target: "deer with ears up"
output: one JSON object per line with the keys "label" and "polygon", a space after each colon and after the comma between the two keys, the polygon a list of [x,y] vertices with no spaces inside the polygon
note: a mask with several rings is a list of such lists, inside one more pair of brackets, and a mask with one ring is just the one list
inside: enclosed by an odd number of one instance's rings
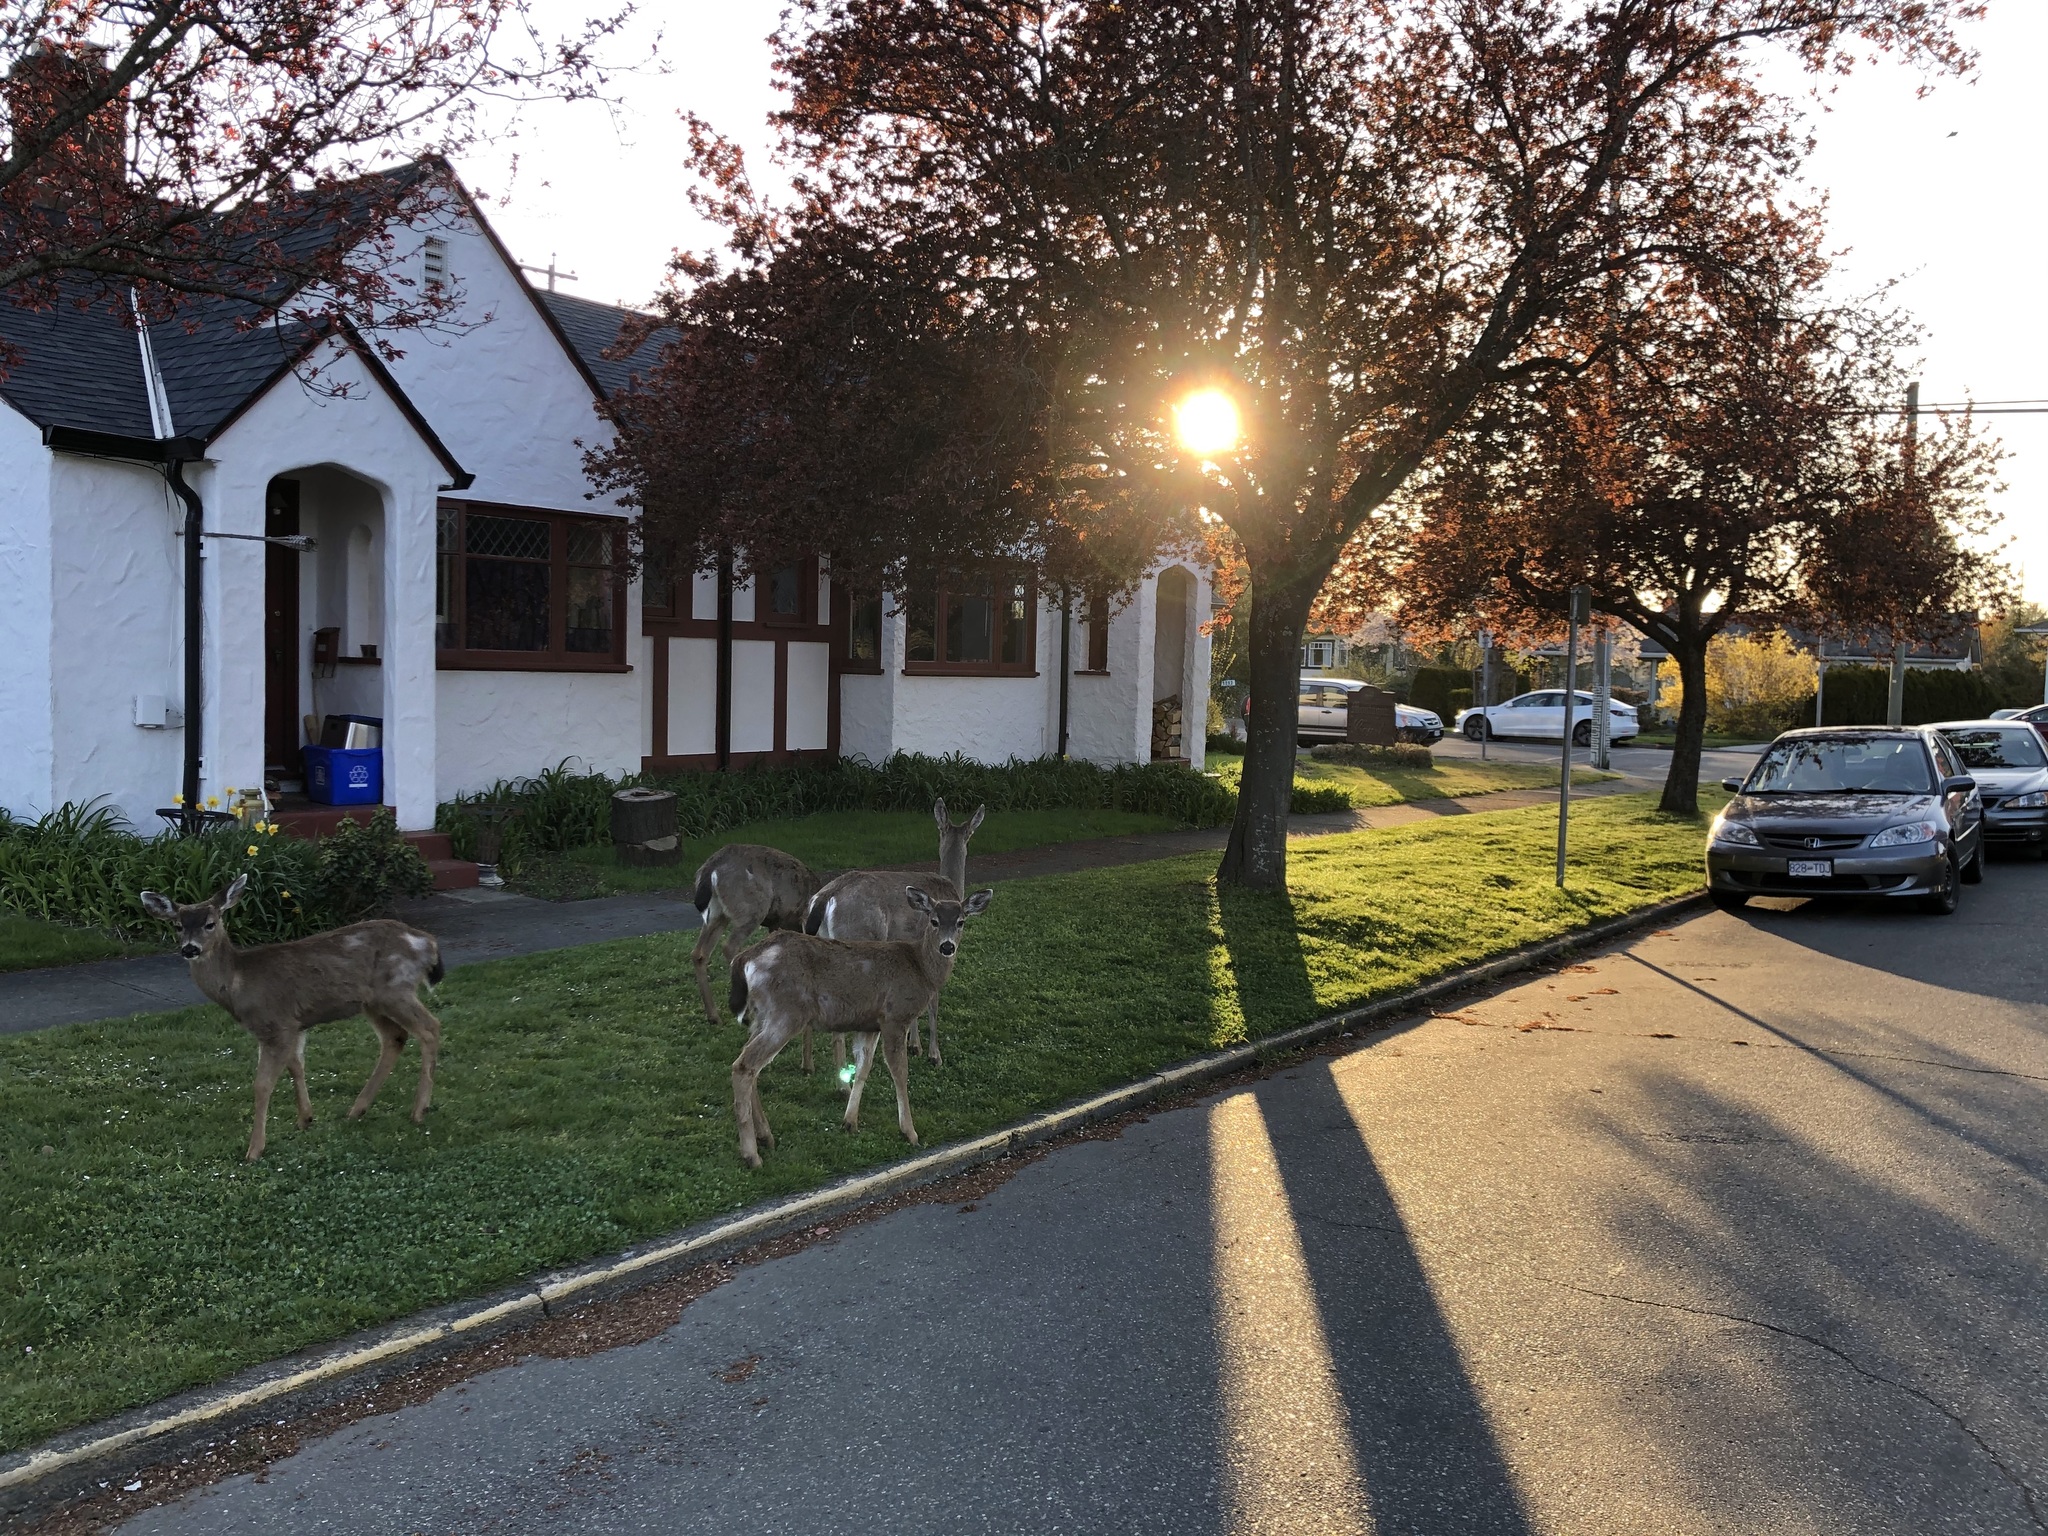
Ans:
{"label": "deer with ears up", "polygon": [[[804,919],[804,932],[842,940],[913,940],[927,928],[927,916],[906,898],[906,878],[899,873],[854,871],[833,878],[812,897]],[[932,807],[940,839],[938,876],[912,876],[909,882],[935,900],[960,900],[967,887],[967,856],[969,840],[984,821],[986,806],[978,806],[966,823],[953,823],[942,797]],[[938,1033],[938,995],[935,991],[928,1012],[929,1044],[927,1055],[933,1065],[942,1065]],[[914,1027],[909,1041],[913,1050],[918,1046]]]}
{"label": "deer with ears up", "polygon": [[790,930],[801,928],[807,904],[820,885],[817,876],[795,857],[766,845],[732,844],[720,848],[700,865],[694,881],[693,902],[703,922],[692,952],[693,970],[707,1020],[715,1027],[722,1024],[707,975],[708,963],[721,938],[725,940],[728,965],[757,929]]}
{"label": "deer with ears up", "polygon": [[268,1103],[278,1078],[288,1072],[295,1085],[299,1128],[304,1129],[313,1118],[304,1065],[305,1035],[314,1025],[365,1013],[382,1041],[381,1056],[347,1116],[359,1119],[373,1102],[411,1036],[419,1042],[422,1063],[411,1118],[420,1124],[430,1103],[441,1023],[417,998],[418,987],[438,983],[445,974],[435,937],[389,919],[362,922],[296,941],[238,950],[228,935],[225,917],[245,893],[246,874],[210,901],[183,906],[152,890],[139,893],[144,910],[173,925],[196,986],[256,1039],[258,1050],[253,1128],[245,1159],[255,1162],[265,1150]]}
{"label": "deer with ears up", "polygon": [[905,885],[905,898],[926,924],[918,939],[903,941],[837,941],[799,933],[775,934],[743,952],[733,964],[730,1002],[749,1029],[748,1041],[731,1069],[740,1157],[751,1167],[760,1167],[759,1144],[775,1145],[760,1098],[758,1076],[790,1040],[814,1030],[855,1033],[858,1065],[843,1119],[848,1129],[856,1130],[862,1091],[878,1047],[895,1086],[899,1129],[912,1146],[919,1144],[909,1105],[906,1037],[952,969],[966,919],[985,911],[994,892],[978,891],[964,900],[934,899],[919,887]]}

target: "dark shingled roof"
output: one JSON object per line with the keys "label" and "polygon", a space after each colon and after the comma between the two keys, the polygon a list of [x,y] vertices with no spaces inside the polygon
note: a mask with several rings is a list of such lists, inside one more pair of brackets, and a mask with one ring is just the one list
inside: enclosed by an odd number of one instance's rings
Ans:
{"label": "dark shingled roof", "polygon": [[154,435],[136,332],[102,305],[79,309],[69,294],[53,308],[38,311],[12,305],[0,306],[0,336],[19,354],[0,369],[0,396],[39,427],[66,426],[147,438]]}
{"label": "dark shingled roof", "polygon": [[627,323],[646,318],[629,309],[592,301],[556,291],[536,290],[536,294],[607,397],[625,390],[636,375],[643,379],[652,372],[666,346],[676,337],[673,328],[658,327],[630,354],[622,358],[608,355]]}

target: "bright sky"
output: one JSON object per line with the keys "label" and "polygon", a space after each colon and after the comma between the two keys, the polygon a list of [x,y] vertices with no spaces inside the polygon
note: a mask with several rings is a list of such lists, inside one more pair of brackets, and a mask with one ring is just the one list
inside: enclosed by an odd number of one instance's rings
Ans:
{"label": "bright sky", "polygon": [[[1983,61],[1975,84],[1944,82],[1927,98],[1915,99],[1919,76],[1891,65],[1865,69],[1840,84],[1818,122],[1819,148],[1808,167],[1809,181],[1827,194],[1845,282],[1856,292],[1898,277],[1897,298],[1925,327],[1923,399],[2048,400],[2048,91],[2048,5],[2039,0],[1991,0],[1991,17],[1969,34]],[[521,260],[578,274],[562,287],[594,299],[636,304],[656,290],[674,248],[702,246],[708,235],[686,203],[681,111],[694,110],[762,158],[775,99],[765,44],[783,0],[686,0],[649,6],[626,52],[645,47],[664,16],[661,71],[619,77],[620,106],[554,105],[528,110],[516,135],[466,159],[463,174],[491,200],[492,221]],[[2030,599],[2048,604],[2048,414],[1987,417],[2010,451],[2000,508]],[[535,0],[539,19],[567,27],[587,7],[573,0]]]}

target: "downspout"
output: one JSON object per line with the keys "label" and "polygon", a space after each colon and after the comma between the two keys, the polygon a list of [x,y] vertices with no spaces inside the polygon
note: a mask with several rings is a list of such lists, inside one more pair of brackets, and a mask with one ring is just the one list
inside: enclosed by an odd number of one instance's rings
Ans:
{"label": "downspout", "polygon": [[1062,582],[1062,627],[1059,654],[1058,725],[1058,757],[1063,761],[1068,757],[1069,727],[1070,651],[1072,623],[1072,599],[1070,583]]}
{"label": "downspout", "polygon": [[202,729],[203,507],[199,494],[182,479],[186,460],[171,458],[163,470],[168,484],[184,505],[184,613],[183,617],[184,741],[181,832],[194,835],[203,824],[200,793],[203,735]]}
{"label": "downspout", "polygon": [[717,572],[717,625],[715,739],[716,765],[720,772],[730,768],[731,746],[733,631],[733,575],[731,555],[721,554]]}

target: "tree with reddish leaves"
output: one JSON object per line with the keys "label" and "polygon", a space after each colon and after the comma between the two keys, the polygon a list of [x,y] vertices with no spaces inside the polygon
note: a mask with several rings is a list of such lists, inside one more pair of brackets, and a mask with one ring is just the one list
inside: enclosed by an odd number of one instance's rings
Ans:
{"label": "tree with reddish leaves", "polygon": [[[1674,268],[1723,271],[1788,235],[1775,199],[1804,148],[1791,106],[1763,86],[1759,53],[1775,42],[1819,72],[1880,49],[1941,72],[1968,65],[1952,25],[1979,8],[1962,0],[1641,0],[1594,8],[1562,0],[1068,0],[797,0],[779,37],[777,63],[792,92],[784,148],[801,171],[791,218],[741,262],[764,275],[791,245],[814,240],[860,256],[860,282],[893,294],[879,313],[944,314],[1027,385],[1008,397],[1033,424],[1005,442],[1000,477],[1035,489],[1038,512],[1086,544],[1130,516],[1154,532],[1204,513],[1229,527],[1248,567],[1251,728],[1239,806],[1220,877],[1252,887],[1282,887],[1295,745],[1298,650],[1306,616],[1341,550],[1496,395],[1585,366],[1589,307],[1646,305]],[[1203,385],[1231,395],[1245,428],[1235,445],[1196,453],[1175,439],[1172,405]],[[744,476],[720,506],[754,505]]]}
{"label": "tree with reddish leaves", "polygon": [[433,213],[451,195],[448,179],[428,174],[371,174],[370,160],[404,157],[425,168],[474,142],[481,97],[579,96],[599,89],[602,75],[591,50],[621,18],[594,19],[572,37],[550,41],[537,32],[521,0],[0,0],[0,105],[7,129],[0,159],[0,300],[37,310],[66,303],[165,318],[199,295],[244,301],[241,322],[346,320],[373,334],[426,324],[442,312],[447,295],[415,288],[392,273],[391,227]]}
{"label": "tree with reddish leaves", "polygon": [[1982,547],[1995,451],[1964,418],[1944,423],[1909,474],[1896,408],[1904,387],[1895,351],[1909,336],[1896,319],[1820,300],[1825,265],[1811,253],[1777,271],[1670,287],[1652,310],[1617,317],[1591,363],[1571,380],[1498,397],[1413,488],[1398,525],[1348,552],[1323,599],[1333,618],[1390,601],[1421,623],[1488,627],[1501,635],[1548,638],[1562,629],[1573,585],[1586,585],[1594,610],[1624,622],[1670,651],[1684,686],[1662,809],[1695,815],[1706,706],[1706,649],[1730,624],[1799,622],[1828,633],[1871,626],[1912,639],[1934,638],[1961,610],[1996,597],[2002,572]]}

